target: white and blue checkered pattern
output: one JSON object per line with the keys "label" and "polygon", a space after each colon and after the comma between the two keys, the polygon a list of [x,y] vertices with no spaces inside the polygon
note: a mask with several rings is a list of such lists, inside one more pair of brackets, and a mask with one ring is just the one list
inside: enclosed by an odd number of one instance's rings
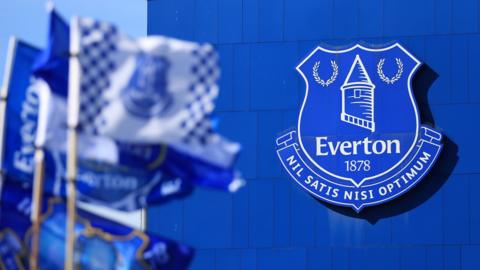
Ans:
{"label": "white and blue checkered pattern", "polygon": [[[110,24],[83,18],[79,20],[78,29],[80,45],[79,60],[81,68],[79,131],[88,134],[110,136],[121,141],[125,140],[131,142],[153,142],[149,140],[145,141],[135,139],[135,134],[126,134],[125,130],[130,130],[135,133],[135,128],[122,128],[123,132],[112,133],[108,131],[109,115],[105,111],[115,99],[121,99],[121,89],[114,89],[117,78],[115,74],[126,67],[131,60],[140,54],[157,53],[164,53],[166,58],[175,65],[187,65],[188,70],[184,77],[174,76],[174,80],[185,80],[184,89],[175,89],[175,93],[182,96],[176,100],[182,104],[176,104],[177,110],[176,124],[172,125],[164,125],[173,130],[163,140],[162,135],[158,135],[158,142],[165,143],[172,141],[190,144],[205,144],[209,142],[213,133],[209,117],[214,108],[214,102],[218,94],[217,82],[219,77],[218,56],[214,48],[209,44],[197,44],[189,42],[182,51],[182,55],[175,54],[169,55],[169,47],[173,48],[183,41],[163,38],[155,50],[145,50],[138,41],[131,40],[119,33],[116,27]],[[160,116],[159,119],[167,121],[166,116]],[[142,70],[142,65],[134,67]],[[133,71],[126,75],[132,76]],[[129,121],[124,121],[126,125]]]}
{"label": "white and blue checkered pattern", "polygon": [[[89,19],[83,19],[80,30],[81,38],[81,54],[79,58],[81,69],[80,102],[79,131],[91,134],[98,134],[98,128],[105,120],[100,113],[104,107],[108,105],[108,101],[103,96],[103,92],[110,87],[111,84],[109,75],[114,71],[117,66],[114,56],[117,49],[116,44],[119,38],[117,29],[111,25],[106,23],[102,23]],[[95,36],[94,42],[84,42],[90,40]]]}

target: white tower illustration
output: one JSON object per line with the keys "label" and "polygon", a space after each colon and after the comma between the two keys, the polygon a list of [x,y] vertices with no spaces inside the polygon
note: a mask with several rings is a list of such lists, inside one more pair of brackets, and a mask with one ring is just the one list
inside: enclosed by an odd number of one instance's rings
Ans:
{"label": "white tower illustration", "polygon": [[356,55],[355,59],[346,78],[344,83],[341,87],[342,95],[342,107],[341,120],[348,123],[370,130],[373,132],[375,131],[374,110],[374,90],[375,86],[372,82],[359,55]]}

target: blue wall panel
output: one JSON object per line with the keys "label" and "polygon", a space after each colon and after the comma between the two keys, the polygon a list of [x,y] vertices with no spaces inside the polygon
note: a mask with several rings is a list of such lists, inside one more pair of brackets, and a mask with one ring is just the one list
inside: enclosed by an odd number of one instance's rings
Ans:
{"label": "blue wall panel", "polygon": [[462,265],[464,270],[469,270],[480,269],[480,262],[479,258],[480,250],[480,246],[469,246],[467,247],[463,247],[462,250]]}
{"label": "blue wall panel", "polygon": [[[468,91],[469,93],[469,73],[464,71],[466,69],[456,68],[451,68],[451,72],[450,77],[452,78],[453,82],[451,86],[451,103],[467,103],[469,100]],[[452,39],[451,48],[451,67],[465,66],[468,72],[469,55],[468,46],[468,37],[464,36],[459,36]]]}
{"label": "blue wall panel", "polygon": [[438,0],[435,2],[434,15],[434,29],[435,29],[434,33],[437,34],[446,34],[451,33],[452,29],[452,0]]}
{"label": "blue wall panel", "polygon": [[401,248],[400,253],[400,269],[406,269],[404,270],[413,269],[417,269],[424,270],[428,269],[427,267],[427,263],[426,248],[422,247],[404,247],[406,248]]}
{"label": "blue wall panel", "polygon": [[[251,55],[250,71],[251,81],[251,110],[275,110],[296,108],[298,104],[296,84],[298,76],[293,72],[293,68],[284,69],[290,64],[297,62],[297,47],[296,43],[271,43],[263,44],[263,43],[251,48]],[[272,94],[276,95],[273,98]]]}
{"label": "blue wall panel", "polygon": [[199,1],[195,1],[194,7],[189,7],[194,11],[194,15],[192,19],[194,21],[195,31],[195,39],[199,41],[207,41],[216,43],[218,40],[218,14],[219,16],[218,7],[218,0],[203,0]]}
{"label": "blue wall panel", "polygon": [[250,206],[249,201],[249,197],[250,185],[241,190],[234,196],[232,206],[232,248],[249,248],[249,210]]}
{"label": "blue wall panel", "polygon": [[148,20],[156,21],[153,23],[147,23],[147,29],[148,33],[162,32],[162,34],[178,38],[189,39],[195,39],[194,19],[195,10],[193,7],[194,1],[186,0],[177,0],[175,1],[150,1],[148,4]]}
{"label": "blue wall panel", "polygon": [[357,4],[358,19],[357,20],[358,33],[360,37],[378,37],[383,35],[383,31],[384,27],[382,22],[383,18],[383,0],[370,0],[368,5],[364,4],[364,1],[359,0]]}
{"label": "blue wall panel", "polygon": [[[359,27],[358,22],[358,5],[359,5],[358,1],[344,0],[334,0],[333,17],[333,38],[353,38],[357,36]],[[317,27],[321,27],[319,24]]]}
{"label": "blue wall panel", "polygon": [[468,68],[467,66],[468,72],[468,76],[469,90],[468,88],[469,102],[472,103],[480,103],[480,80],[476,79],[478,74],[478,64],[480,60],[480,50],[477,48],[480,48],[480,35],[469,35],[468,38]]}
{"label": "blue wall panel", "polygon": [[218,3],[218,39],[220,43],[225,43],[242,42],[243,25],[242,8],[243,0],[219,0]]}
{"label": "blue wall panel", "polygon": [[254,43],[258,41],[258,29],[259,17],[258,0],[243,0],[243,9],[242,7],[243,15],[243,26],[242,30],[243,34],[243,42],[249,42]]}
{"label": "blue wall panel", "polygon": [[[317,0],[284,0],[285,7],[284,24],[284,35],[286,40],[308,40],[324,38],[331,38],[333,33],[333,27],[332,23],[333,19],[333,0],[315,1]],[[311,12],[312,10],[316,10],[316,12]]]}
{"label": "blue wall panel", "polygon": [[[224,270],[307,269],[347,270],[378,269],[418,270],[479,269],[480,243],[480,167],[478,163],[480,124],[480,26],[478,0],[203,0],[149,0],[148,5],[148,32],[215,44],[220,54],[222,71],[221,88],[215,115],[218,131],[241,143],[244,148],[237,164],[248,181],[247,187],[232,195],[198,188],[190,198],[149,209],[149,229],[194,246],[198,251],[192,269]],[[296,125],[298,111],[305,92],[305,84],[294,68],[317,44],[346,47],[356,42],[382,44],[399,41],[426,64],[414,79],[414,89],[423,120],[442,130],[445,136],[445,148],[437,165],[421,184],[400,198],[383,206],[367,209],[360,216],[347,209],[329,206],[314,199],[293,182],[282,169],[274,151],[274,140],[279,133]]]}
{"label": "blue wall panel", "polygon": [[[445,246],[443,249],[443,256],[442,256],[444,264],[444,268],[445,270],[449,270],[462,269],[462,252],[461,247],[455,246]],[[467,266],[463,268],[466,269]]]}
{"label": "blue wall panel", "polygon": [[289,179],[282,178],[284,179],[275,179],[273,184],[274,192],[274,200],[273,202],[275,206],[274,209],[274,238],[273,245],[277,247],[286,247],[290,246],[291,240],[291,228],[294,226],[291,221],[292,217],[290,206],[291,199],[290,190],[291,187]]}
{"label": "blue wall panel", "polygon": [[[184,209],[183,232],[184,240],[200,248],[230,248],[232,240],[232,198],[226,194],[207,190],[208,191],[199,192],[194,195],[195,200],[186,200],[184,204]],[[210,209],[210,211],[198,211],[199,208]]]}
{"label": "blue wall panel", "polygon": [[461,33],[472,33],[477,31],[478,21],[478,1],[474,0],[464,0],[460,1],[452,1],[452,21],[453,25],[452,27],[454,32]]}
{"label": "blue wall panel", "polygon": [[234,45],[234,64],[233,62],[234,69],[232,90],[233,92],[233,109],[235,110],[248,111],[250,107],[250,82],[251,84],[250,76],[246,76],[250,71],[250,49],[248,45]]}
{"label": "blue wall panel", "polygon": [[195,259],[192,264],[191,269],[199,270],[204,269],[215,269],[215,250],[198,250],[195,256]]}
{"label": "blue wall panel", "polygon": [[[431,247],[427,247],[426,250],[426,267],[425,269],[429,270],[444,269],[444,265],[443,248],[440,246],[435,246]],[[414,269],[416,268],[411,268]]]}
{"label": "blue wall panel", "polygon": [[249,183],[250,188],[249,197],[249,203],[250,207],[249,212],[249,222],[248,226],[249,230],[249,246],[252,247],[267,248],[273,246],[274,226],[274,202],[272,185],[273,181],[271,180],[264,179],[260,180],[251,180]]}
{"label": "blue wall panel", "polygon": [[306,261],[306,269],[309,270],[316,270],[331,269],[332,265],[332,250],[329,248],[309,248],[308,250],[307,248]]}
{"label": "blue wall panel", "polygon": [[469,207],[470,229],[470,242],[473,244],[480,245],[480,196],[477,195],[476,192],[480,186],[480,181],[474,176],[469,176],[468,196],[469,200]]}
{"label": "blue wall panel", "polygon": [[[291,224],[290,233],[292,246],[315,247],[315,209],[316,201],[307,194],[298,186],[292,187],[290,204]],[[309,233],[305,233],[308,231]]]}
{"label": "blue wall panel", "polygon": [[443,218],[444,236],[444,244],[459,245],[465,245],[470,243],[470,216],[469,209],[470,201],[468,196],[469,190],[469,180],[470,176],[466,175],[457,175],[455,176],[451,176],[448,182],[444,184],[443,197],[443,204],[449,206],[444,208]]}
{"label": "blue wall panel", "polygon": [[216,250],[216,269],[224,269],[241,270],[242,268],[242,257],[241,250],[235,250],[227,249],[223,250],[219,249],[220,250]]}

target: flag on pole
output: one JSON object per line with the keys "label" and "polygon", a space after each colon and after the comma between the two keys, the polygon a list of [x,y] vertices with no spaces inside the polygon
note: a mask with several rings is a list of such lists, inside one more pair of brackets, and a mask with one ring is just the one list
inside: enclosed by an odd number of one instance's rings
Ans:
{"label": "flag on pole", "polygon": [[[153,147],[143,153],[147,159],[144,164],[138,163],[128,167],[119,162],[119,166],[93,160],[80,160],[79,173],[77,185],[80,200],[92,203],[100,203],[121,210],[134,210],[150,205],[164,202],[189,195],[193,190],[193,184],[171,175],[175,167],[168,172],[156,170],[156,166],[160,162],[165,150]],[[14,41],[11,45],[10,62],[6,68],[5,86],[1,95],[8,95],[7,99],[5,127],[5,139],[1,144],[4,150],[0,152],[4,155],[0,164],[5,174],[18,181],[31,184],[34,171],[34,157],[41,97],[35,80],[32,76],[32,66],[34,62],[41,54],[39,50],[21,41]],[[65,178],[66,162],[65,153],[60,151],[45,151],[46,177],[44,188],[47,193],[65,197]],[[138,159],[131,155],[129,163]],[[129,157],[119,153],[123,160]],[[134,153],[131,149],[128,153]]]}
{"label": "flag on pole", "polygon": [[[194,185],[205,186],[232,192],[242,186],[244,182],[233,168],[234,161],[239,150],[239,145],[228,141],[209,129],[209,135],[200,140],[195,136],[186,136],[184,142],[162,144],[132,143],[102,135],[85,132],[79,134],[79,178],[86,175],[89,180],[84,182],[97,184],[96,190],[99,195],[110,196],[110,202],[129,196],[129,207],[143,207],[137,203],[142,200],[143,205],[189,194]],[[67,67],[69,46],[70,35],[68,25],[56,12],[52,10],[50,20],[49,48],[44,51],[35,65],[34,73],[39,78],[34,84],[42,97],[39,128],[36,145],[44,145],[53,152],[65,153],[66,149],[67,103],[66,82],[69,75]],[[118,196],[111,196],[102,183],[112,183],[110,172],[118,177],[135,179],[136,184],[124,185]],[[143,38],[145,44],[156,44],[161,40],[168,40],[165,45],[172,43],[188,44],[191,48],[195,43],[158,38]],[[181,74],[174,74],[171,83],[179,85],[185,80]],[[140,81],[150,80],[156,76],[147,72]],[[136,67],[136,76],[145,71],[139,71],[149,65],[143,64]],[[89,200],[88,196],[82,196],[82,178],[79,182],[80,197]],[[132,190],[142,191],[143,196],[132,195]],[[99,202],[107,198],[90,198],[92,202]],[[200,134],[202,129],[194,129],[193,133]],[[206,118],[202,120],[210,126],[210,119]],[[98,55],[99,59],[91,61],[96,64],[102,57]],[[82,108],[80,118],[87,111]],[[162,181],[162,186],[155,185],[158,181]],[[119,78],[106,80],[117,82]],[[100,169],[94,173],[92,167]],[[91,100],[97,100],[92,93]],[[83,69],[92,71],[84,65]],[[104,181],[92,181],[97,178]],[[102,99],[100,92],[97,99]],[[93,189],[86,187],[90,193]],[[130,58],[135,59],[133,52]],[[143,54],[143,57],[154,57]],[[165,192],[172,195],[161,195]],[[171,56],[167,50],[166,56]],[[125,200],[120,205],[125,206]],[[134,196],[136,201],[132,203]],[[105,173],[101,174],[102,169]]]}
{"label": "flag on pole", "polygon": [[[149,233],[142,232],[102,218],[85,211],[78,210],[75,231],[76,238],[75,257],[76,269],[166,269],[176,270],[187,269],[193,257],[193,250],[189,247]],[[31,190],[8,179],[3,182],[0,211],[0,263],[8,269],[26,269],[28,265],[28,249],[31,230],[30,214],[31,208]],[[41,269],[64,269],[64,257],[66,210],[66,206],[63,200],[57,197],[48,197],[44,202],[41,221],[39,265]]]}
{"label": "flag on pole", "polygon": [[[203,159],[191,156],[170,146],[157,144],[153,145],[121,143],[106,137],[81,135],[79,141],[80,158],[77,186],[78,196],[81,201],[101,204],[121,210],[133,210],[187,196],[193,191],[195,185],[210,187],[228,191],[235,191],[242,183],[231,166],[224,167],[213,164]],[[52,10],[50,23],[49,48],[41,52],[21,41],[12,55],[12,66],[5,69],[12,75],[5,82],[5,88],[10,94],[7,104],[7,114],[5,147],[5,157],[1,163],[5,172],[15,179],[30,183],[33,176],[35,142],[37,138],[37,146],[41,146],[38,137],[38,119],[41,109],[54,111],[53,115],[62,116],[65,122],[66,93],[65,89],[68,75],[68,56],[68,43],[62,42],[69,37],[68,28],[63,20]],[[66,164],[65,152],[66,126],[55,129],[56,143],[45,154],[46,171],[45,192],[65,197],[64,179]],[[48,104],[38,90],[47,84],[31,77],[31,68],[35,58],[34,73],[45,78],[53,96],[60,97],[64,96],[63,101],[51,106],[39,106],[43,104]]]}
{"label": "flag on pole", "polygon": [[38,93],[31,90],[30,85],[33,79],[32,74],[32,64],[39,55],[41,51],[26,43],[12,38],[9,49],[7,64],[5,68],[4,85],[2,89],[2,95],[7,99],[4,121],[1,128],[5,133],[1,142],[2,148],[0,152],[2,156],[0,160],[4,174],[15,173],[18,178],[24,181],[31,182],[34,166],[35,142],[36,137],[38,120],[39,98]]}
{"label": "flag on pole", "polygon": [[[200,44],[159,36],[153,36],[133,40],[123,34],[113,25],[88,18],[77,18],[70,27],[71,31],[65,31],[66,27],[51,27],[50,33],[51,48],[45,50],[55,62],[68,50],[66,40],[73,40],[75,51],[69,53],[79,61],[79,73],[72,76],[79,81],[80,93],[69,93],[76,98],[71,105],[77,106],[79,114],[71,116],[78,124],[79,133],[96,137],[104,136],[119,142],[141,144],[166,144],[189,155],[221,167],[231,167],[240,148],[239,144],[231,142],[214,132],[212,122],[209,117],[214,108],[214,102],[218,94],[217,82],[219,74],[217,53],[210,44]],[[46,81],[52,92],[52,103],[66,103],[65,87],[60,87],[68,76],[68,69],[48,69],[48,62],[43,61],[49,73],[56,73],[56,76],[43,76],[39,64],[37,75]],[[46,117],[48,131],[44,139],[46,144],[56,145],[56,127],[65,126],[67,119],[59,117]],[[59,23],[67,24],[53,12],[52,17]],[[63,74],[63,79],[57,80],[59,74]]]}
{"label": "flag on pole", "polygon": [[214,140],[208,115],[214,110],[214,101],[218,94],[217,80],[219,76],[218,55],[211,44],[201,44],[159,36],[154,36],[133,40],[122,33],[112,24],[87,18],[77,18],[71,26],[72,46],[79,51],[74,52],[80,63],[79,81],[80,85],[79,103],[81,113],[78,117],[80,133],[103,135],[125,142],[146,143],[174,143],[183,144],[188,142],[192,145],[203,144]]}
{"label": "flag on pole", "polygon": [[[34,156],[41,97],[32,76],[32,65],[40,54],[39,50],[21,41],[17,41],[12,44],[10,64],[6,68],[5,88],[1,94],[8,95],[6,109],[5,138],[1,145],[6,146],[0,153],[4,154],[0,165],[6,174],[17,180],[31,184],[34,171]],[[121,210],[132,210],[144,207],[149,204],[160,203],[176,198],[189,195],[193,189],[193,184],[160,171],[146,170],[139,166],[132,166],[128,168],[124,166],[113,166],[105,163],[81,161],[79,169],[80,175],[77,187],[82,201],[93,202],[100,202]],[[57,151],[45,151],[46,172],[45,191],[51,194],[65,196],[64,180],[66,164],[65,153]],[[152,148],[150,152],[146,153],[151,155],[152,160],[160,154]],[[149,164],[152,168],[155,165]]]}

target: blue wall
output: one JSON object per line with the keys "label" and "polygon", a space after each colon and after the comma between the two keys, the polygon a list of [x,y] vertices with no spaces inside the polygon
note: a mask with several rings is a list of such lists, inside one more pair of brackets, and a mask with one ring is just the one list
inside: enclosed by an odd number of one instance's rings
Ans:
{"label": "blue wall", "polygon": [[[480,167],[477,155],[480,151],[480,140],[476,139],[480,131],[480,5],[476,0],[216,0],[154,0],[148,2],[148,33],[215,43],[220,51],[222,68],[221,92],[217,110],[220,121],[220,131],[243,144],[244,149],[238,164],[248,181],[248,187],[233,195],[199,189],[191,198],[149,210],[149,229],[192,245],[199,250],[192,269],[243,270],[286,269],[393,269],[480,269]],[[444,153],[435,168],[421,184],[404,196],[386,205],[365,210],[359,215],[348,209],[327,206],[308,195],[283,172],[274,150],[274,138],[281,132],[295,125],[300,102],[306,86],[294,69],[297,63],[318,44],[349,46],[358,41],[374,44],[399,41],[426,64],[415,77],[414,88],[422,110],[422,119],[443,131],[446,137]]]}

